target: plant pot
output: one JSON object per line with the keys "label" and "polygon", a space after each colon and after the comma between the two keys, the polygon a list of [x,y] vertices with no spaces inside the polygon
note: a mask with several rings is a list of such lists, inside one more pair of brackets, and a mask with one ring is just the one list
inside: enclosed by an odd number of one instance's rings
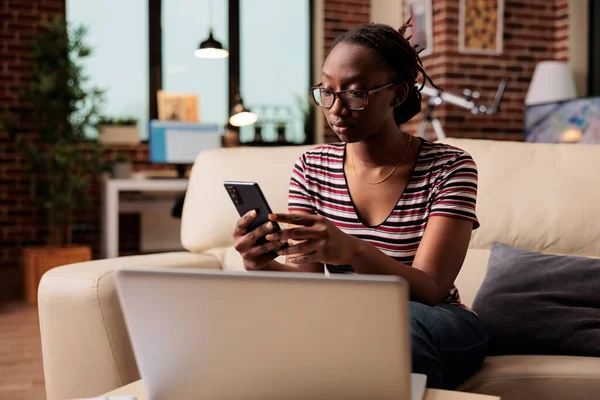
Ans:
{"label": "plant pot", "polygon": [[118,162],[113,165],[112,172],[112,177],[115,179],[128,179],[131,177],[133,169],[132,164],[129,162]]}
{"label": "plant pot", "polygon": [[236,147],[240,145],[239,134],[239,132],[237,132],[231,129],[228,129],[226,133],[222,136],[222,143],[223,147]]}
{"label": "plant pot", "polygon": [[98,142],[105,144],[138,144],[141,142],[140,138],[139,127],[132,125],[101,125],[99,128]]}
{"label": "plant pot", "polygon": [[91,248],[87,246],[81,246],[73,245],[71,246],[51,246],[29,247],[24,248],[23,255],[23,259],[25,300],[32,305],[37,305],[37,298],[39,282],[43,275],[49,270],[56,267],[69,264],[91,260]]}

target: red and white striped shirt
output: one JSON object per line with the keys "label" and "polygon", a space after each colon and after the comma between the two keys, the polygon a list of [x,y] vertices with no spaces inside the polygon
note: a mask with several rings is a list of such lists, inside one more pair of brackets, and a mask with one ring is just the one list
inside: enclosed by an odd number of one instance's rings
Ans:
{"label": "red and white striped shirt", "polygon": [[[344,170],[345,144],[339,143],[322,145],[306,151],[296,162],[290,182],[288,208],[290,212],[299,211],[312,213],[324,216],[344,232],[371,243],[387,255],[404,264],[412,265],[416,252],[424,233],[429,216],[446,216],[466,219],[473,222],[474,230],[480,226],[476,214],[477,182],[477,167],[471,156],[461,149],[445,144],[422,140],[415,165],[406,187],[395,207],[385,221],[377,226],[368,226],[361,221],[350,196]],[[354,269],[348,265],[328,265],[327,270],[332,273],[354,273]],[[448,303],[461,304],[458,291],[454,285],[443,301]]]}

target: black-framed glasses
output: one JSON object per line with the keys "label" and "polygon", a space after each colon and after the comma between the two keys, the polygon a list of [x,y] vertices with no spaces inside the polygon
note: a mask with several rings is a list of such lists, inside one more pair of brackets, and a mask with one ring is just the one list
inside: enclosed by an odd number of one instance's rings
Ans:
{"label": "black-framed glasses", "polygon": [[396,81],[383,86],[369,90],[360,90],[352,89],[337,91],[319,86],[312,87],[310,90],[312,98],[316,105],[325,109],[330,109],[334,104],[336,98],[339,98],[345,108],[352,111],[358,111],[362,110],[367,106],[369,96],[377,92],[397,84]]}

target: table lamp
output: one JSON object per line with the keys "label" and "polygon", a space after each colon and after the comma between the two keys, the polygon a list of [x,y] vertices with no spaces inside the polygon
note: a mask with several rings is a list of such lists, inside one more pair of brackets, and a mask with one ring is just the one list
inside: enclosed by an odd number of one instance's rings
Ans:
{"label": "table lamp", "polygon": [[576,97],[575,85],[572,71],[570,67],[567,63],[559,61],[543,61],[537,64],[529,86],[525,101],[525,105],[530,105],[555,102],[572,99]]}
{"label": "table lamp", "polygon": [[257,121],[258,117],[257,115],[245,107],[239,91],[237,91],[235,102],[230,113],[229,123],[234,126],[239,127],[251,125]]}

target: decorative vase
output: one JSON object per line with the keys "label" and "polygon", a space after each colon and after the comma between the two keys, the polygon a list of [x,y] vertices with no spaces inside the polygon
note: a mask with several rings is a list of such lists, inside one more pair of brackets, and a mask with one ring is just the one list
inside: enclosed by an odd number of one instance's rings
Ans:
{"label": "decorative vase", "polygon": [[226,126],[227,130],[223,137],[222,141],[223,147],[236,147],[240,145],[239,131],[235,129],[229,128],[231,127],[227,127]]}
{"label": "decorative vase", "polygon": [[261,143],[263,142],[262,133],[262,125],[260,124],[255,124],[254,129],[255,129],[255,133],[253,141],[253,143]]}
{"label": "decorative vase", "polygon": [[129,162],[118,162],[113,165],[112,172],[112,174],[114,179],[128,179],[131,177],[133,168],[132,169],[132,164]]}
{"label": "decorative vase", "polygon": [[276,142],[281,144],[286,143],[285,130],[285,125],[283,124],[279,124],[277,127],[277,138]]}

